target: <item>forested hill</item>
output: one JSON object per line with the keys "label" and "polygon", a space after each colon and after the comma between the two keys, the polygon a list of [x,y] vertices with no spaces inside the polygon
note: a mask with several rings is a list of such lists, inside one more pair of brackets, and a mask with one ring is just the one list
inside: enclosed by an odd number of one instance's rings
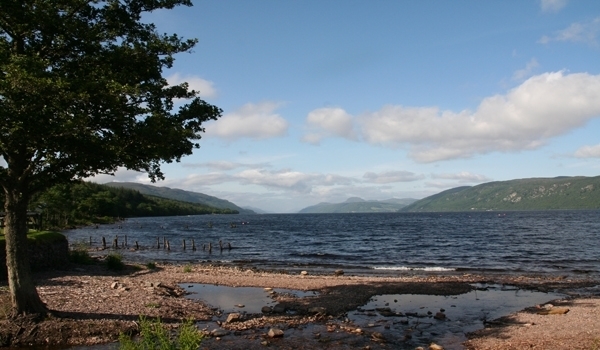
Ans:
{"label": "forested hill", "polygon": [[158,197],[171,199],[184,202],[195,203],[217,208],[234,210],[242,214],[256,214],[254,211],[242,208],[229,201],[201,193],[169,188],[170,187],[162,187],[129,182],[109,182],[104,185],[117,188],[123,188],[132,189],[140,192],[140,193]]}
{"label": "forested hill", "polygon": [[376,200],[368,201],[357,197],[353,197],[341,203],[319,203],[319,204],[307,207],[299,211],[299,213],[362,213],[385,212],[400,212],[407,205],[416,201],[416,199],[391,199],[380,201],[374,201]]}
{"label": "forested hill", "polygon": [[518,210],[547,210],[570,209],[600,209],[600,176],[598,177],[567,177],[545,178],[534,178],[485,183],[480,185],[454,188],[420,200],[404,208],[404,211],[419,212],[455,211]]}

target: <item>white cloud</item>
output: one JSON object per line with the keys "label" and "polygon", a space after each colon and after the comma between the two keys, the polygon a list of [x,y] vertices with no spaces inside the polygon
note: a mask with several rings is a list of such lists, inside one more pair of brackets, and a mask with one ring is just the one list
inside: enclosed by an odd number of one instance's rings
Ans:
{"label": "white cloud", "polygon": [[474,174],[467,172],[458,172],[460,173],[447,174],[449,173],[439,174],[433,174],[430,176],[434,179],[456,180],[460,183],[479,183],[488,182],[492,180],[484,175]]}
{"label": "white cloud", "polygon": [[362,127],[363,137],[367,142],[392,147],[398,147],[407,144],[411,146],[409,156],[420,162],[431,162],[455,158],[464,158],[496,151],[507,152],[538,148],[550,138],[563,134],[572,129],[583,126],[588,120],[600,116],[600,75],[591,75],[586,73],[566,74],[561,71],[534,76],[504,95],[496,95],[484,99],[475,112],[465,111],[458,113],[450,111],[442,111],[434,107],[413,108],[400,106],[386,106],[376,112],[365,114],[358,119]]}
{"label": "white cloud", "polygon": [[598,42],[597,38],[600,33],[600,16],[591,21],[583,23],[574,23],[565,29],[558,31],[552,36],[543,36],[539,41],[540,43],[545,44],[554,41],[564,41],[585,43],[596,48],[598,46]]}
{"label": "white cloud", "polygon": [[283,136],[287,133],[288,127],[288,122],[275,112],[282,104],[271,102],[264,102],[257,104],[247,104],[243,106],[238,110],[234,112],[225,114],[217,121],[207,123],[206,130],[206,135],[210,137],[215,136],[231,140],[242,138],[261,139],[265,139]]}
{"label": "white cloud", "polygon": [[264,163],[252,164],[235,162],[223,161],[210,161],[212,162],[198,163],[186,163],[182,164],[182,167],[189,168],[207,168],[222,171],[227,171],[236,169],[241,168],[259,168],[268,167],[269,165]]}
{"label": "white cloud", "polygon": [[363,178],[368,182],[380,184],[394,183],[401,182],[410,182],[419,180],[425,177],[422,175],[418,175],[414,173],[406,171],[389,171],[380,173],[368,172],[363,175]]}
{"label": "white cloud", "polygon": [[600,158],[600,143],[599,145],[589,146],[585,146],[578,149],[573,155],[577,158]]}
{"label": "white cloud", "polygon": [[517,81],[521,81],[531,76],[533,72],[539,65],[539,64],[535,58],[532,58],[526,65],[526,67],[522,69],[516,71],[513,75],[512,80]]}
{"label": "white cloud", "polygon": [[541,8],[543,12],[557,12],[566,6],[568,0],[541,0],[540,2]]}
{"label": "white cloud", "polygon": [[306,123],[311,131],[303,137],[303,141],[313,144],[318,144],[324,138],[334,136],[355,140],[356,136],[353,123],[352,116],[347,113],[342,108],[322,108],[311,111],[306,118]]}
{"label": "white cloud", "polygon": [[94,175],[84,180],[102,184],[110,182],[129,182],[150,183],[150,179],[146,173],[125,169],[127,168],[119,168],[114,175],[102,174]]}
{"label": "white cloud", "polygon": [[203,186],[216,185],[221,184],[227,182],[233,181],[232,177],[226,174],[217,172],[202,174],[194,174],[188,175],[185,179],[181,180],[174,180],[169,182],[175,184],[188,188],[191,187]]}
{"label": "white cloud", "polygon": [[342,176],[334,175],[327,175],[315,173],[303,173],[286,169],[275,171],[270,171],[262,169],[248,169],[233,176],[244,183],[258,185],[276,189],[289,190],[304,193],[310,193],[315,186],[333,186],[339,184],[346,184],[351,182],[352,180]]}
{"label": "white cloud", "polygon": [[188,82],[189,88],[198,92],[201,98],[213,98],[217,97],[217,92],[214,87],[214,83],[196,76],[190,75],[183,76],[178,73],[176,73],[166,78],[170,85],[178,85],[184,82]]}

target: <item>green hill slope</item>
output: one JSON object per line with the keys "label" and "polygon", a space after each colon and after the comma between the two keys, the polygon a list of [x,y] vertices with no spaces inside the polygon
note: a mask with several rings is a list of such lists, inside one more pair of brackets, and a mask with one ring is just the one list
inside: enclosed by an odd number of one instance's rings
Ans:
{"label": "green hill slope", "polygon": [[215,208],[237,210],[240,214],[255,214],[254,211],[239,207],[231,202],[201,193],[169,188],[129,182],[111,182],[109,183],[103,184],[111,187],[133,189],[138,191],[143,194],[180,201],[185,202],[201,204]]}
{"label": "green hill slope", "polygon": [[587,209],[600,209],[600,177],[558,177],[556,178],[535,178],[486,183],[471,187],[460,187],[448,190],[413,203],[405,207],[403,211],[422,211],[431,212],[442,211],[529,210]]}
{"label": "green hill slope", "polygon": [[417,200],[414,199],[390,199],[383,201],[367,201],[357,197],[353,197],[341,203],[319,203],[319,204],[307,207],[299,211],[299,213],[361,213],[384,212],[400,212],[407,205]]}

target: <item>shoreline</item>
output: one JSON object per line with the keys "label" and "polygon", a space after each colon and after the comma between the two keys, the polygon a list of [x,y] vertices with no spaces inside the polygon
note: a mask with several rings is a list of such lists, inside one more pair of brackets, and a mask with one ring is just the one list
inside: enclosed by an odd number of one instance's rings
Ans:
{"label": "shoreline", "polygon": [[[516,286],[520,289],[563,293],[570,297],[561,303],[571,303],[573,311],[565,315],[541,316],[543,320],[532,321],[527,318],[529,314],[520,312],[506,317],[513,317],[510,322],[504,322],[502,327],[491,323],[508,335],[515,334],[521,343],[546,341],[561,333],[535,335],[538,327],[518,326],[521,318],[530,320],[522,324],[541,324],[548,321],[559,329],[568,329],[568,325],[561,324],[573,315],[589,319],[589,331],[598,331],[600,325],[585,315],[597,313],[600,306],[600,296],[582,295],[586,288],[597,286],[600,282],[590,276],[579,278],[559,276],[511,275],[480,275],[464,273],[403,273],[396,276],[364,276],[317,274],[309,270],[307,275],[282,271],[273,271],[206,264],[180,265],[173,264],[159,265],[152,270],[136,265],[129,264],[124,272],[118,273],[109,271],[102,265],[76,265],[65,271],[50,271],[34,274],[40,296],[56,316],[37,324],[0,321],[0,346],[47,345],[88,345],[114,342],[120,332],[136,334],[138,316],[158,317],[171,327],[175,327],[183,320],[189,318],[213,324],[220,312],[210,306],[184,297],[185,291],[179,286],[186,284],[209,284],[236,287],[280,288],[304,291],[318,291],[318,296],[307,298],[294,298],[284,295],[277,296],[277,301],[295,313],[250,315],[241,322],[220,325],[232,334],[219,340],[208,337],[201,348],[223,345],[225,341],[241,342],[247,349],[251,346],[263,347],[262,342],[271,342],[275,345],[294,341],[292,336],[272,340],[264,335],[272,325],[285,325],[286,333],[313,338],[311,334],[305,335],[298,329],[315,329],[329,325],[337,330],[325,334],[337,334],[338,342],[375,348],[391,348],[384,339],[374,340],[375,331],[365,330],[356,334],[355,329],[344,321],[345,314],[363,305],[374,295],[393,294],[458,295],[472,290],[475,283],[487,283]],[[506,343],[492,332],[474,332],[465,346],[469,349],[501,349]],[[600,340],[600,335],[596,338],[579,334],[570,344],[583,344],[588,349]],[[315,340],[311,348],[318,349],[322,342]],[[323,308],[321,313],[310,312],[315,308]],[[522,335],[524,327],[530,332]]]}

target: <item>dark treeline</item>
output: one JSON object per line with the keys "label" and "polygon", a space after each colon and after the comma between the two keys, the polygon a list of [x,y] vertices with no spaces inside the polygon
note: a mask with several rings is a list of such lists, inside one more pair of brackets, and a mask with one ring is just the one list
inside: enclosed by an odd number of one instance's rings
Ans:
{"label": "dark treeline", "polygon": [[34,211],[41,211],[45,227],[61,228],[85,224],[111,221],[115,218],[159,216],[214,214],[238,214],[235,210],[210,207],[200,204],[176,201],[168,199],[144,195],[137,191],[121,188],[114,188],[84,181],[63,185],[56,185],[35,198],[31,204],[30,209]]}

